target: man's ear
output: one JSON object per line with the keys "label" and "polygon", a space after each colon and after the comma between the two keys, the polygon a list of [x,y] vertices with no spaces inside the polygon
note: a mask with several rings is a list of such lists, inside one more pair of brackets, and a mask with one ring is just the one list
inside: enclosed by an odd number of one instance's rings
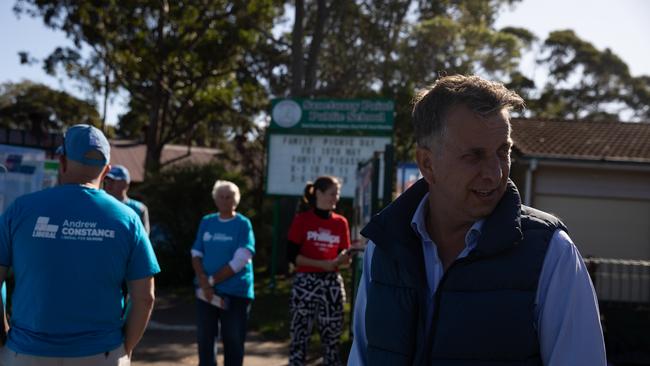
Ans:
{"label": "man's ear", "polygon": [[420,147],[416,147],[416,161],[419,169],[425,180],[430,184],[434,183],[433,153],[428,149]]}
{"label": "man's ear", "polygon": [[109,164],[107,164],[102,171],[100,176],[100,180],[103,182],[106,175],[110,172],[111,168],[111,165]]}
{"label": "man's ear", "polygon": [[67,170],[67,159],[65,155],[60,155],[59,158],[59,173],[65,173]]}

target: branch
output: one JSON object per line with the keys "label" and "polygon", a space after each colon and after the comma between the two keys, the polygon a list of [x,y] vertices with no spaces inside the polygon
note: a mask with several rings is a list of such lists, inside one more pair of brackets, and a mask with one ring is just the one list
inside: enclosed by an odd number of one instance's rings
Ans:
{"label": "branch", "polygon": [[293,46],[292,45],[288,43],[283,41],[281,38],[279,39],[274,38],[273,35],[266,30],[262,28],[257,25],[253,25],[253,29],[265,36],[266,39],[271,40],[274,44],[286,47],[286,48],[290,48]]}

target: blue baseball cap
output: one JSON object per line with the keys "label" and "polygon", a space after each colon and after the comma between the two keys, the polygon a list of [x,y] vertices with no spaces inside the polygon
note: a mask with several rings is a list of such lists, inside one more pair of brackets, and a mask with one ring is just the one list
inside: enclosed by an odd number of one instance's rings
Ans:
{"label": "blue baseball cap", "polygon": [[102,131],[90,125],[84,124],[77,124],[67,129],[64,136],[64,142],[62,146],[62,153],[69,159],[86,165],[99,166],[104,166],[108,164],[110,160],[110,145]]}
{"label": "blue baseball cap", "polygon": [[127,182],[128,184],[130,181],[130,176],[129,172],[127,168],[121,165],[116,165],[112,166],[109,172],[106,176],[108,178],[115,180],[123,180]]}

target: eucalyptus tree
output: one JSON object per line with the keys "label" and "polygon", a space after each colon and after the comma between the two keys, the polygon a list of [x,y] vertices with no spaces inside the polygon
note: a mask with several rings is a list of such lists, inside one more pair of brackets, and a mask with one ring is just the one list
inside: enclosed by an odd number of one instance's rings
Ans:
{"label": "eucalyptus tree", "polygon": [[591,43],[581,38],[573,30],[559,30],[550,33],[542,46],[542,53],[537,61],[548,69],[548,82],[540,89],[539,98],[531,100],[531,110],[535,116],[551,118],[597,120],[614,120],[629,119],[647,121],[650,117],[650,109],[649,105],[650,89],[649,76],[632,76],[626,63],[610,49],[599,50]]}
{"label": "eucalyptus tree", "polygon": [[395,134],[398,159],[410,159],[411,150],[410,103],[415,90],[433,82],[440,74],[465,73],[477,73],[509,81],[516,71],[522,52],[532,41],[532,34],[522,29],[496,29],[494,23],[499,10],[516,2],[507,0],[429,1],[401,0],[378,1],[366,0],[295,0],[286,3],[289,14],[284,15],[285,23],[279,22],[276,28],[281,30],[270,42],[278,50],[269,67],[275,71],[269,77],[269,93],[276,96],[315,97],[384,97],[396,100]]}
{"label": "eucalyptus tree", "polygon": [[93,1],[39,0],[17,0],[15,7],[17,13],[41,17],[47,26],[63,31],[74,42],[74,46],[57,48],[44,61],[44,66],[51,72],[62,71],[97,88],[101,85],[126,91],[131,102],[146,114],[145,139],[147,146],[146,168],[149,173],[159,169],[161,152],[165,144],[180,140],[205,123],[211,124],[214,130],[231,129],[246,131],[252,123],[251,114],[256,113],[266,101],[260,82],[247,71],[248,62],[261,35],[270,29],[278,8],[272,0],[200,0],[188,2],[161,0],[136,0],[130,1],[108,0]]}
{"label": "eucalyptus tree", "polygon": [[94,102],[78,98],[64,91],[55,90],[45,85],[28,81],[23,81],[18,83],[8,83],[0,84],[0,126],[7,128],[27,130],[36,135],[44,134],[50,132],[61,132],[68,126],[80,123],[90,124],[99,127],[102,123]]}

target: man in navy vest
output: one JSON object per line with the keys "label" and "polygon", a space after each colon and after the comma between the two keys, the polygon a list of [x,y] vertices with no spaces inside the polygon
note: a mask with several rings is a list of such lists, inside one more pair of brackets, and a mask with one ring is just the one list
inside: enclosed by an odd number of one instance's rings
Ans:
{"label": "man in navy vest", "polygon": [[364,269],[354,312],[354,341],[348,365],[573,365],[607,365],[596,296],[583,261],[562,223],[550,214],[522,205],[518,191],[509,178],[511,147],[509,110],[525,106],[521,97],[500,84],[472,76],[455,75],[440,78],[434,85],[417,96],[412,114],[417,145],[416,159],[423,178],[372,219],[362,232],[369,240],[364,259]]}

